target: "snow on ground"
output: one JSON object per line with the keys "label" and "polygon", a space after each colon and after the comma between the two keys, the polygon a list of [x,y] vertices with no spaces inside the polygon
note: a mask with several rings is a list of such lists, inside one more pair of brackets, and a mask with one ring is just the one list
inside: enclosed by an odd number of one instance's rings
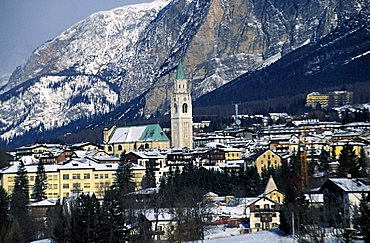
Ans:
{"label": "snow on ground", "polygon": [[293,242],[293,238],[289,237],[282,236],[282,231],[278,230],[264,231],[254,233],[246,234],[241,234],[242,228],[227,228],[222,225],[220,226],[215,226],[211,228],[206,231],[205,240],[202,242],[209,243],[220,243],[224,242],[233,243],[252,242],[261,243],[267,243],[274,242],[289,243]]}

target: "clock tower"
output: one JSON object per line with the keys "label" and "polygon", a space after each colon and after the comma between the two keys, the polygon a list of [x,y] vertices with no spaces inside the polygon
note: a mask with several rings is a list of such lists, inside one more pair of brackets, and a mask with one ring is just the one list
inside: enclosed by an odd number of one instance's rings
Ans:
{"label": "clock tower", "polygon": [[171,146],[178,148],[186,147],[191,149],[192,147],[193,124],[192,119],[192,108],[191,89],[191,85],[187,80],[181,63],[177,66],[176,79],[174,82],[173,90],[170,105],[171,103]]}

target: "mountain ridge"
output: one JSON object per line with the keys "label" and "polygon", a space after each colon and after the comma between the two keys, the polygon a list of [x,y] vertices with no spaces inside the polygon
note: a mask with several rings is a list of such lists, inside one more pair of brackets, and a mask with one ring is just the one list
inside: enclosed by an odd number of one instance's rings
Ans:
{"label": "mountain ridge", "polygon": [[[0,91],[0,106],[4,108],[0,115],[0,138],[9,142],[32,131],[56,131],[60,128],[85,120],[90,121],[110,113],[120,114],[122,108],[130,104],[134,107],[139,107],[132,116],[117,116],[129,120],[133,117],[147,118],[157,114],[166,114],[175,67],[182,59],[188,77],[192,82],[194,99],[223,85],[245,73],[270,64],[299,47],[319,39],[359,11],[367,2],[363,0],[353,0],[343,3],[333,0],[314,0],[303,3],[294,0],[282,1],[263,1],[189,0],[174,0],[152,2],[152,8],[137,11],[127,8],[97,13],[76,24],[51,41],[46,43],[36,50],[25,65],[14,72],[7,86]],[[60,97],[56,101],[47,97]],[[135,37],[125,38],[133,33]]]}

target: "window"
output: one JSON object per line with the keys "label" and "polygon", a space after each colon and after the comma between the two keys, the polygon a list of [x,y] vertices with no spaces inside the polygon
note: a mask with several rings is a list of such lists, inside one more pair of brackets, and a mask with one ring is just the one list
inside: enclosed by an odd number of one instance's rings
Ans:
{"label": "window", "polygon": [[182,107],[182,111],[183,113],[187,113],[188,111],[188,107],[187,103],[184,103]]}
{"label": "window", "polygon": [[80,179],[80,174],[73,174],[72,177],[72,179]]}
{"label": "window", "polygon": [[14,177],[8,177],[8,182],[14,182]]}
{"label": "window", "polygon": [[73,189],[80,189],[81,185],[80,183],[73,183]]}
{"label": "window", "polygon": [[99,183],[95,183],[95,188],[99,188]]}
{"label": "window", "polygon": [[53,184],[53,189],[58,189],[58,185],[57,184]]}
{"label": "window", "polygon": [[57,175],[53,175],[53,180],[58,180],[58,176]]}
{"label": "window", "polygon": [[108,176],[110,175],[106,174],[104,175],[105,179],[108,179],[110,177]]}
{"label": "window", "polygon": [[84,179],[90,179],[90,174],[89,173],[85,173],[84,175]]}
{"label": "window", "polygon": [[113,148],[112,150],[112,146],[109,145],[108,147],[108,151],[111,152],[112,152]]}
{"label": "window", "polygon": [[255,228],[260,228],[261,226],[261,224],[260,223],[256,223],[255,226]]}
{"label": "window", "polygon": [[68,189],[69,188],[69,184],[63,184],[63,189]]}
{"label": "window", "polygon": [[104,174],[100,174],[100,179],[103,179],[104,178]]}
{"label": "window", "polygon": [[68,174],[64,174],[63,177],[64,180],[68,180],[69,179],[69,175]]}
{"label": "window", "polygon": [[96,179],[100,178],[99,177],[99,174],[95,174],[94,177]]}
{"label": "window", "polygon": [[255,206],[257,210],[258,209],[261,207],[258,205]]}
{"label": "window", "polygon": [[35,179],[35,176],[30,176],[30,180],[32,183]]}
{"label": "window", "polygon": [[264,209],[269,209],[269,204],[265,204],[264,207]]}
{"label": "window", "polygon": [[176,114],[177,112],[177,105],[176,103],[173,107],[175,111]]}
{"label": "window", "polygon": [[84,188],[90,188],[90,183],[85,183],[84,186]]}
{"label": "window", "polygon": [[118,151],[121,151],[122,149],[122,145],[118,145]]}

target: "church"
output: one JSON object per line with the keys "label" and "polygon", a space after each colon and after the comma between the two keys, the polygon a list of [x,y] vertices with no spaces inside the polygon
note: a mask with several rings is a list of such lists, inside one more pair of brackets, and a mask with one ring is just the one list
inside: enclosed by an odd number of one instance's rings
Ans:
{"label": "church", "polygon": [[193,145],[192,137],[193,133],[192,108],[191,89],[191,85],[186,78],[181,62],[177,68],[176,77],[173,88],[170,105],[171,105],[171,148],[181,148],[186,147],[191,149]]}

